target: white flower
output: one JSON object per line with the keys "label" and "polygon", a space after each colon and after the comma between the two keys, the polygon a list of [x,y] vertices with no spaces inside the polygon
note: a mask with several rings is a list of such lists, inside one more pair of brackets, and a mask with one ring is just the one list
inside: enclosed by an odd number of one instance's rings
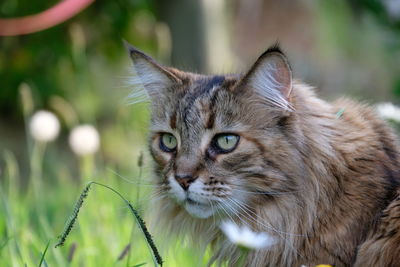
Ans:
{"label": "white flower", "polygon": [[36,140],[40,142],[47,142],[52,141],[58,136],[60,129],[60,125],[59,121],[56,116],[52,113],[48,111],[37,111],[31,118],[29,126],[32,137]]}
{"label": "white flower", "polygon": [[240,246],[245,247],[251,249],[260,249],[270,247],[276,243],[276,239],[266,233],[262,232],[257,233],[252,231],[249,227],[245,226],[240,227],[234,223],[230,221],[224,221],[220,226],[221,229],[231,242]]}
{"label": "white flower", "polygon": [[97,130],[91,125],[81,125],[74,128],[71,133],[69,137],[69,142],[70,146],[74,153],[81,156],[85,155],[89,155],[95,153],[99,148],[100,142],[100,138]]}
{"label": "white flower", "polygon": [[378,115],[385,119],[388,119],[393,120],[397,122],[400,122],[400,108],[392,104],[392,103],[387,102],[385,103],[381,103],[376,106],[376,109],[378,113]]}

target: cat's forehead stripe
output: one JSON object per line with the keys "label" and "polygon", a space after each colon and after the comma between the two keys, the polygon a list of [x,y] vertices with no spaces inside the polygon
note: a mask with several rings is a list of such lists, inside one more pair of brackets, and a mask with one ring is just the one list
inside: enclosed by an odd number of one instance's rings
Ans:
{"label": "cat's forehead stripe", "polygon": [[218,76],[214,76],[210,79],[208,79],[204,85],[204,81],[202,85],[204,91],[207,92],[208,92],[213,88],[219,86],[221,86],[225,79],[225,77],[224,76],[216,75]]}
{"label": "cat's forehead stripe", "polygon": [[194,81],[191,90],[189,90],[187,96],[187,100],[188,104],[193,104],[196,99],[213,91],[213,89],[218,87],[222,85],[226,77],[222,76],[217,76],[207,77],[207,76],[198,79]]}
{"label": "cat's forehead stripe", "polygon": [[172,129],[176,129],[176,125],[177,115],[175,110],[172,115],[170,117],[170,126]]}
{"label": "cat's forehead stripe", "polygon": [[210,129],[213,128],[215,120],[215,115],[213,111],[211,109],[209,112],[207,121],[205,127],[206,125],[206,129]]}
{"label": "cat's forehead stripe", "polygon": [[[226,77],[217,75],[218,76],[206,77],[202,77],[198,79],[193,82],[193,86],[188,92],[186,96],[183,100],[184,107],[183,110],[183,114],[184,122],[186,123],[188,122],[187,118],[192,109],[193,105],[197,100],[203,96],[207,96],[212,98],[216,91],[215,89],[220,87],[223,83]],[[209,120],[207,121],[213,122],[213,120]],[[209,123],[206,124],[209,125]]]}
{"label": "cat's forehead stripe", "polygon": [[212,96],[210,98],[209,103],[208,118],[206,122],[205,127],[207,129],[211,129],[214,127],[215,121],[215,117],[216,115],[214,110],[213,109],[214,106],[216,102],[217,98],[217,93],[216,95],[217,90],[215,90],[212,92]]}

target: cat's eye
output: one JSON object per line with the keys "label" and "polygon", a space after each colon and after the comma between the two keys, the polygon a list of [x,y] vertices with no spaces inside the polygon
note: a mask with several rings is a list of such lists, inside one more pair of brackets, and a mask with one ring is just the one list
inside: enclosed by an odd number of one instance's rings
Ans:
{"label": "cat's eye", "polygon": [[177,140],[172,134],[168,133],[164,133],[161,135],[160,142],[160,149],[164,151],[165,152],[172,152],[176,150],[177,144]]}
{"label": "cat's eye", "polygon": [[216,147],[219,153],[228,153],[234,150],[236,147],[239,141],[239,136],[234,134],[220,134],[215,137],[214,147],[215,146]]}

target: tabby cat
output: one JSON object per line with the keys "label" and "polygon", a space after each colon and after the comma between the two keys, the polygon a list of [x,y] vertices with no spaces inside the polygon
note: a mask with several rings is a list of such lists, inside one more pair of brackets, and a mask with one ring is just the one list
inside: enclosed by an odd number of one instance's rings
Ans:
{"label": "tabby cat", "polygon": [[154,172],[159,196],[154,208],[157,215],[157,228],[163,232],[181,235],[194,244],[210,245],[214,255],[210,261],[236,266],[240,255],[239,249],[228,241],[219,228],[220,222],[228,218],[240,225],[247,225],[257,232],[266,232],[277,239],[277,243],[268,249],[252,251],[247,255],[246,266],[314,266],[318,264],[329,264],[333,266],[400,266],[400,198],[399,151],[394,134],[377,116],[370,107],[344,99],[329,103],[317,98],[310,87],[294,79],[287,59],[278,46],[274,46],[261,55],[247,73],[235,75],[203,75],[190,73],[163,66],[135,48],[128,45],[136,74],[132,81],[142,85],[151,101],[150,151],[155,162]]}

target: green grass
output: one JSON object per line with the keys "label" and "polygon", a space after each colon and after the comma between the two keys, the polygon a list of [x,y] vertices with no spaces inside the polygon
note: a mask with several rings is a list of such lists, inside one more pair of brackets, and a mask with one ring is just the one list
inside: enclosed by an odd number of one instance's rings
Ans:
{"label": "green grass", "polygon": [[[5,150],[0,153],[1,170],[0,175],[0,266],[77,266],[81,267],[102,266],[155,266],[154,256],[143,234],[143,227],[137,224],[139,214],[146,221],[150,209],[148,205],[151,194],[149,160],[149,155],[143,156],[141,151],[145,150],[146,138],[146,123],[148,119],[148,111],[144,105],[128,106],[117,106],[113,119],[98,125],[101,136],[101,149],[95,156],[77,157],[68,149],[66,136],[70,131],[70,126],[64,124],[61,137],[55,142],[44,144],[37,143],[26,133],[26,142],[20,141],[26,148],[28,162],[21,162],[11,151]],[[169,252],[160,251],[164,262],[163,266],[202,266],[192,249],[181,247],[177,241],[176,244],[168,244]],[[75,205],[82,191],[90,180],[94,182],[86,196],[81,198],[79,213],[64,245],[55,247],[71,215],[78,212]],[[24,113],[26,125],[33,110],[25,109]],[[155,245],[163,241],[156,238]]]}
{"label": "green grass", "polygon": [[[138,264],[147,263],[142,266],[154,266],[152,255],[139,226],[132,214],[132,208],[137,206],[133,201],[130,207],[126,199],[122,201],[118,196],[106,188],[93,184],[85,199],[76,221],[76,225],[71,231],[63,246],[55,247],[58,241],[58,236],[62,233],[68,218],[74,209],[74,205],[85,186],[84,181],[73,179],[62,179],[62,174],[58,177],[51,177],[54,181],[40,183],[39,193],[36,197],[30,184],[23,191],[19,185],[18,169],[15,160],[10,152],[3,154],[6,164],[2,173],[0,219],[0,257],[2,266],[38,266],[42,262],[42,266],[134,266]],[[139,187],[132,183],[128,183],[112,172],[107,170],[95,176],[100,177],[94,180],[112,187],[121,194],[136,199],[138,189],[141,196],[149,196],[149,188]],[[176,255],[172,249],[168,256],[163,254],[164,266],[195,266],[199,264],[193,259],[193,251],[187,248],[180,248]],[[141,208],[139,212],[145,216],[147,208],[146,201],[141,203]]]}

